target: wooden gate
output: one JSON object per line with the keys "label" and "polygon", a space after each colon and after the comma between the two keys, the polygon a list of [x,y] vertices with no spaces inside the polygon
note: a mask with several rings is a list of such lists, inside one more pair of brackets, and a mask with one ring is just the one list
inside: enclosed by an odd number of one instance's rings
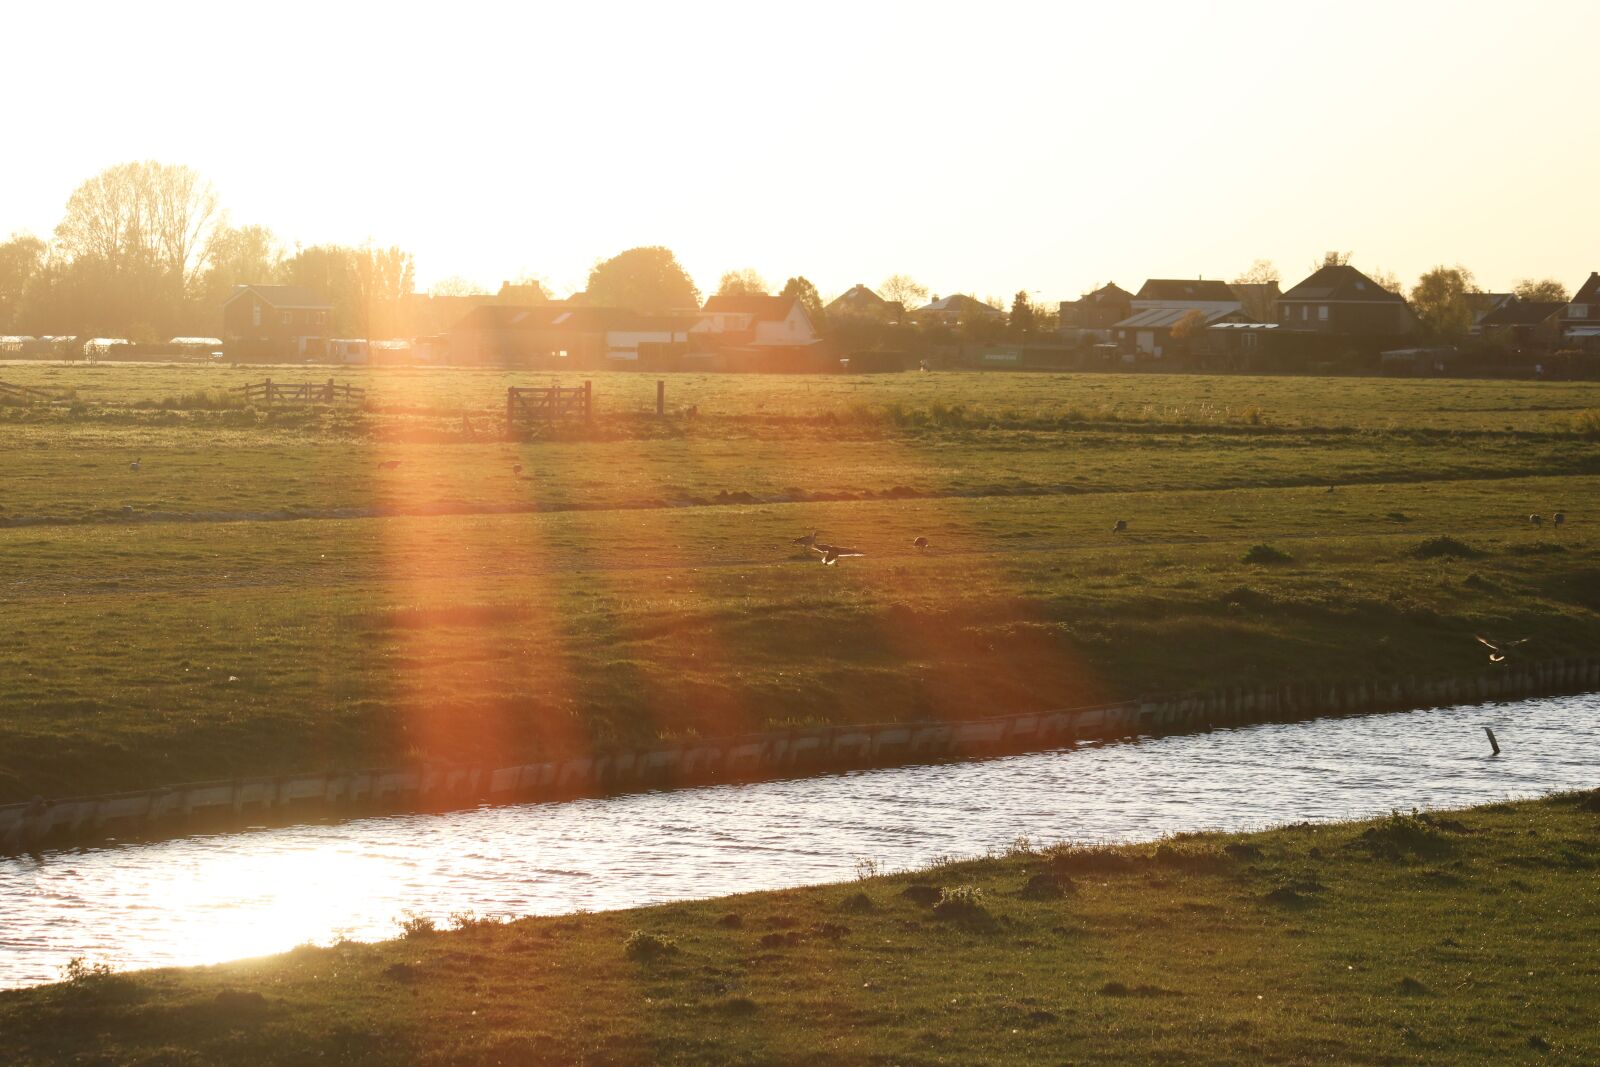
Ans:
{"label": "wooden gate", "polygon": [[519,422],[548,421],[569,418],[580,418],[585,422],[590,421],[592,414],[592,382],[585,381],[581,387],[508,387],[506,399],[506,423],[508,428]]}

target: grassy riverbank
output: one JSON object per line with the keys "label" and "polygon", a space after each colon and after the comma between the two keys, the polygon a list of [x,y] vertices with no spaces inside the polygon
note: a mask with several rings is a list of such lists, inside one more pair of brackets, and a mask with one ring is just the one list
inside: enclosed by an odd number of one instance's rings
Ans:
{"label": "grassy riverbank", "polygon": [[[669,376],[669,399],[700,414],[657,421],[639,414],[653,399],[653,377],[596,374],[596,425],[507,442],[493,422],[504,384],[548,377],[473,371],[339,373],[371,390],[362,410],[290,414],[230,407],[225,388],[266,372],[210,368],[5,366],[3,378],[62,389],[63,403],[0,409],[0,626],[7,635],[0,692],[0,802],[231,777],[432,761],[504,764],[651,741],[815,723],[969,717],[1143,695],[1289,680],[1461,675],[1488,666],[1473,633],[1529,641],[1526,658],[1591,655],[1600,643],[1600,444],[1583,430],[1600,386],[1575,383],[1400,382],[1105,375],[938,374],[861,377]],[[811,528],[867,553],[827,568],[788,541]],[[1566,525],[1528,523],[1562,510]]]}
{"label": "grassy riverbank", "polygon": [[61,1063],[905,1063],[1588,1063],[1600,1056],[1600,1029],[1591,1003],[1600,978],[1592,937],[1600,922],[1600,791],[1449,813],[1231,835],[1189,835],[1160,844],[1100,850],[1021,847],[1003,856],[846,884],[601,914],[487,923],[375,945],[345,944],[208,968],[94,976],[42,989],[0,993],[0,1060],[21,1065]]}

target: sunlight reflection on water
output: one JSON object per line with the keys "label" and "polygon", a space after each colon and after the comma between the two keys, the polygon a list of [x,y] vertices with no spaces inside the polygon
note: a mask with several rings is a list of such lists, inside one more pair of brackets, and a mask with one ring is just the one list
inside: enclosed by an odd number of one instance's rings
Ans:
{"label": "sunlight reflection on water", "polygon": [[[301,942],[394,937],[397,917],[410,910],[442,921],[453,911],[516,915],[608,909],[851,878],[863,856],[892,869],[924,864],[941,855],[973,855],[1026,835],[1034,841],[1147,839],[1182,830],[1251,828],[1276,823],[1380,814],[1394,808],[1455,806],[1599,785],[1600,700],[1591,696],[1247,727],[968,763],[857,772],[816,778],[288,828],[71,851],[0,861],[0,988],[54,980],[65,960],[78,955],[128,968],[205,963],[285,950]],[[1493,727],[1505,752],[1491,759],[1481,727]]]}

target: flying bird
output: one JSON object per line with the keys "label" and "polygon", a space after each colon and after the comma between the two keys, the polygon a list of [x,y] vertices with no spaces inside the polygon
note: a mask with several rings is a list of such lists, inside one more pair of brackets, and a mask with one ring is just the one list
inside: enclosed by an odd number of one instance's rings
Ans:
{"label": "flying bird", "polygon": [[1490,662],[1499,663],[1504,661],[1507,657],[1505,650],[1517,647],[1525,643],[1530,639],[1526,638],[1506,643],[1502,646],[1497,645],[1480,635],[1475,635],[1477,641],[1490,650],[1489,656]]}
{"label": "flying bird", "polygon": [[810,548],[821,555],[821,562],[826,565],[835,565],[839,559],[850,557],[861,557],[866,554],[855,549],[825,544],[814,544]]}

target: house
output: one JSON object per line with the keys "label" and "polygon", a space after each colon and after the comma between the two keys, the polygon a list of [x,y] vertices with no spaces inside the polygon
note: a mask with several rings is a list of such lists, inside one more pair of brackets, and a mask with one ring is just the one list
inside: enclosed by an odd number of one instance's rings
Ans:
{"label": "house", "polygon": [[229,358],[235,361],[270,362],[322,357],[332,304],[308,287],[285,285],[250,284],[237,286],[222,305],[223,339]]}
{"label": "house", "polygon": [[692,316],[621,314],[610,323],[605,335],[606,358],[614,365],[637,368],[666,369],[677,365],[688,351],[690,330],[698,320]]}
{"label": "house", "polygon": [[447,331],[450,359],[457,365],[480,366],[563,368],[605,366],[608,328],[620,318],[632,314],[617,309],[575,306],[563,302],[539,306],[479,305]]}
{"label": "house", "polygon": [[1402,337],[1415,331],[1416,319],[1403,297],[1382,287],[1352,266],[1341,264],[1322,267],[1278,298],[1275,319],[1285,331],[1374,340]]}
{"label": "house", "polygon": [[707,368],[750,371],[819,371],[835,357],[832,346],[823,341],[799,298],[754,294],[726,294],[709,297],[689,333],[688,362]]}
{"label": "house", "polygon": [[883,322],[898,322],[904,316],[904,307],[900,302],[886,300],[863,284],[858,283],[826,306],[825,311],[830,318],[847,319],[864,319]]}
{"label": "house", "polygon": [[1225,313],[1244,310],[1242,303],[1229,286],[1221,281],[1198,279],[1148,279],[1130,302],[1130,314],[1156,309],[1198,310],[1206,313],[1217,312]]}
{"label": "house", "polygon": [[1485,317],[1505,306],[1517,298],[1511,293],[1497,293],[1478,292],[1465,294],[1465,299],[1472,313],[1473,320],[1468,332],[1472,336],[1482,335],[1482,323]]}
{"label": "house", "polygon": [[1562,346],[1587,351],[1600,350],[1600,272],[1593,272],[1566,306],[1560,318]]}
{"label": "house", "polygon": [[1063,330],[1083,330],[1106,331],[1131,314],[1133,295],[1112,282],[1083,295],[1077,300],[1059,302],[1059,327]]}
{"label": "house", "polygon": [[1157,359],[1197,352],[1202,348],[1206,329],[1220,323],[1247,323],[1252,320],[1236,306],[1230,309],[1195,307],[1155,307],[1136,311],[1128,318],[1116,323],[1112,333],[1127,362],[1142,355]]}
{"label": "house", "polygon": [[1513,296],[1481,318],[1475,328],[1485,341],[1498,344],[1515,351],[1551,351],[1558,347],[1562,338],[1562,315],[1569,305],[1561,302],[1526,301]]}
{"label": "house", "polygon": [[1006,312],[962,293],[940,299],[936,299],[912,312],[912,317],[925,322],[955,326],[967,321],[990,319],[1005,319]]}

